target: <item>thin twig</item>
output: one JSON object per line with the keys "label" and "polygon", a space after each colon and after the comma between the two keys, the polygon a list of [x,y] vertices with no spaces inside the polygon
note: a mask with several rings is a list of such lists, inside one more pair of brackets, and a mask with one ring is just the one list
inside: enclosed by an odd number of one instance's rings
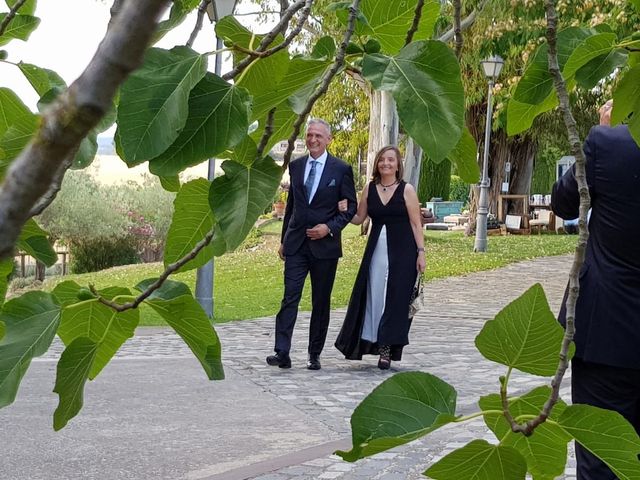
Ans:
{"label": "thin twig", "polygon": [[575,311],[579,290],[579,273],[584,262],[588,235],[586,220],[588,210],[590,206],[590,199],[585,168],[586,162],[575,120],[571,112],[569,96],[565,81],[560,70],[557,57],[557,15],[554,0],[545,0],[547,24],[546,37],[548,45],[548,56],[549,70],[552,76],[566,127],[572,152],[576,159],[576,178],[580,196],[579,219],[579,237],[570,273],[568,294],[566,302],[566,326],[559,356],[559,363],[555,374],[551,382],[552,389],[550,396],[539,415],[523,424],[519,424],[505,412],[506,417],[510,423],[513,431],[529,435],[533,432],[536,427],[546,421],[559,398],[559,391],[565,373],[569,365],[569,349],[575,333]]}
{"label": "thin twig", "polygon": [[[460,22],[460,30],[464,31],[471,27],[475,22],[479,13],[481,13],[488,0],[482,0],[471,13]],[[445,43],[452,40],[455,34],[455,27],[453,27],[441,35],[438,39],[439,40]]]}
{"label": "thin twig", "polygon": [[5,33],[5,31],[9,24],[17,14],[19,9],[25,4],[27,0],[18,0],[10,10],[9,12],[0,24],[0,37]]}
{"label": "thin twig", "polygon": [[306,0],[305,6],[302,11],[296,27],[290,32],[282,43],[270,49],[263,51],[259,51],[247,49],[238,45],[234,45],[233,48],[255,58],[263,58],[268,57],[288,47],[291,43],[298,35],[300,33],[308,18],[310,13],[313,0]]}
{"label": "thin twig", "polygon": [[461,25],[461,0],[453,0],[454,10],[454,38],[456,58],[460,59],[463,45],[463,41]]}
{"label": "thin twig", "polygon": [[293,131],[288,140],[288,145],[284,155],[283,170],[287,168],[302,126],[317,100],[326,93],[332,80],[344,63],[347,48],[354,31],[356,23],[356,19],[359,9],[360,0],[353,0],[349,10],[348,25],[332,66],[324,75],[320,85],[313,93],[302,111],[298,116],[293,126]]}
{"label": "thin twig", "polygon": [[[256,49],[257,52],[265,51],[275,39],[279,33],[282,33],[286,31],[288,24],[293,15],[304,7],[308,3],[313,3],[313,0],[298,0],[285,11],[277,25],[267,34],[264,37]],[[246,57],[236,65],[236,67],[222,77],[225,80],[229,80],[233,79],[243,72],[255,59],[252,57]]]}
{"label": "thin twig", "polygon": [[269,140],[273,134],[274,119],[276,108],[277,107],[273,107],[268,113],[264,131],[260,141],[257,148],[257,154],[256,159],[260,159]]}
{"label": "thin twig", "polygon": [[310,13],[312,4],[314,0],[306,0],[306,5],[302,11],[296,27],[289,33],[283,42],[272,48],[264,51],[262,51],[247,49],[239,45],[234,45],[232,48],[246,54],[251,57],[256,58],[266,58],[288,47],[301,31],[306,23]]}
{"label": "thin twig", "polygon": [[196,23],[192,32],[186,44],[188,47],[192,47],[196,39],[202,28],[204,16],[206,12],[207,7],[211,0],[202,0],[198,8]]}
{"label": "thin twig", "polygon": [[123,312],[127,310],[136,308],[155,291],[159,289],[171,274],[175,273],[178,269],[197,256],[202,249],[209,245],[213,238],[215,229],[211,229],[200,242],[198,242],[190,252],[179,260],[169,265],[155,282],[137,297],[133,301],[121,304],[106,299],[99,294],[93,285],[88,286],[99,302],[119,312]]}
{"label": "thin twig", "polygon": [[405,46],[409,44],[413,41],[413,37],[418,30],[420,21],[422,16],[422,12],[424,5],[424,0],[418,0],[416,6],[413,20],[412,25],[408,31],[405,41]]}

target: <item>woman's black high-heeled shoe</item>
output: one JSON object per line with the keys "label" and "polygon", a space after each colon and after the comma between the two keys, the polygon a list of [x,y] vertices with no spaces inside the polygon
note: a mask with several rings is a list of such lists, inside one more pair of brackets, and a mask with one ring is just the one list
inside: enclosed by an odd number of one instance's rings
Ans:
{"label": "woman's black high-heeled shoe", "polygon": [[380,356],[378,363],[378,368],[382,370],[388,370],[391,364],[390,355],[390,346],[380,346],[379,350]]}

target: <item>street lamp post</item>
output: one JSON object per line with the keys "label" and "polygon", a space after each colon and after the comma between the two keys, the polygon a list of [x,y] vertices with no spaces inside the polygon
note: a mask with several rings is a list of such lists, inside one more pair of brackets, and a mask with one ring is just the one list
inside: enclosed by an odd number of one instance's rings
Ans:
{"label": "street lamp post", "polygon": [[[214,260],[212,259],[197,270],[195,293],[196,299],[210,318],[213,319],[213,309],[214,303],[213,296],[214,274]],[[232,15],[236,6],[238,0],[211,0],[207,6],[207,13],[211,22],[217,22],[225,16]],[[220,51],[223,46],[223,41],[216,36],[216,49],[214,73],[220,77],[221,72],[222,58]],[[213,181],[215,174],[215,159],[209,159],[208,164],[208,180]]]}
{"label": "street lamp post", "polygon": [[496,80],[499,75],[504,63],[503,59],[498,56],[493,56],[488,59],[481,62],[482,67],[488,80],[488,88],[487,113],[485,127],[484,152],[483,159],[482,175],[480,185],[480,192],[476,222],[476,233],[474,247],[474,252],[486,252],[487,248],[487,223],[489,192],[488,162],[491,128],[493,104],[493,88]]}

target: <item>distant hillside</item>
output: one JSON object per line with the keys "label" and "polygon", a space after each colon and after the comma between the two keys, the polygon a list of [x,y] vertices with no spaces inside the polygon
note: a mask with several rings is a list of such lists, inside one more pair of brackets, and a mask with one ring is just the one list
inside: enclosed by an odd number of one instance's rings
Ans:
{"label": "distant hillside", "polygon": [[114,141],[113,137],[108,137],[98,136],[97,140],[98,142],[98,149],[97,154],[102,155],[116,155]]}

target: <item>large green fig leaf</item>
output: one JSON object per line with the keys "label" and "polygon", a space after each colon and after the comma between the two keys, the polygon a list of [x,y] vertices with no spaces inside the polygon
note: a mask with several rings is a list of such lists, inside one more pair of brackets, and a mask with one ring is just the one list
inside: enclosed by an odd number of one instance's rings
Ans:
{"label": "large green fig leaf", "polygon": [[613,94],[613,107],[611,120],[613,125],[619,124],[631,115],[628,123],[629,129],[631,134],[638,144],[640,144],[640,64],[637,64],[624,74]]}
{"label": "large green fig leaf", "polygon": [[13,122],[0,137],[0,151],[2,151],[2,155],[0,155],[0,181],[4,178],[11,162],[15,160],[32,138],[40,123],[40,116],[31,113],[27,113],[19,117],[15,118]]}
{"label": "large green fig leaf", "polygon": [[461,81],[459,64],[453,52],[442,42],[429,40],[414,42],[402,49],[396,57],[390,57],[378,54],[364,56],[362,73],[372,84],[374,88],[391,91],[396,102],[399,117],[406,131],[423,149],[427,155],[437,161],[446,157],[459,142],[464,126],[464,94]]}
{"label": "large green fig leaf", "polygon": [[20,70],[39,96],[42,96],[54,87],[62,90],[67,88],[65,81],[54,71],[49,69],[39,67],[35,65],[22,62],[18,62],[18,66]]}
{"label": "large green fig leaf", "polygon": [[335,452],[346,461],[355,461],[410,442],[454,420],[456,404],[456,392],[454,388],[437,377],[424,372],[406,372],[397,374],[386,380],[372,391],[356,408],[351,418],[352,436],[352,451],[342,451]]}
{"label": "large green fig leaf", "polygon": [[159,156],[177,139],[187,120],[189,114],[188,107],[190,91],[201,81],[207,70],[207,58],[187,47],[180,46],[169,50],[152,48],[147,51],[142,67],[134,72],[123,85],[120,91],[120,100],[117,113],[117,120],[119,133],[116,137],[120,143],[120,150],[124,156],[123,159],[130,167]]}
{"label": "large green fig leaf", "polygon": [[45,265],[50,266],[54,265],[58,259],[57,255],[48,239],[48,234],[38,226],[34,219],[30,218],[24,225],[17,242],[17,247],[33,257],[44,263]]}
{"label": "large green fig leaf", "polygon": [[6,302],[0,312],[0,321],[5,327],[5,335],[0,342],[0,408],[11,404],[15,399],[20,382],[27,370],[32,359],[45,353],[53,340],[60,320],[60,307],[52,294],[39,291],[33,291]]}
{"label": "large green fig leaf", "polygon": [[0,139],[12,124],[19,118],[31,113],[31,112],[15,93],[8,88],[0,87]]}
{"label": "large green fig leaf", "polygon": [[[567,458],[567,444],[572,438],[563,429],[554,422],[546,422],[538,426],[530,437],[512,431],[509,424],[501,413],[486,413],[484,417],[485,423],[494,433],[502,445],[512,447],[518,451],[526,460],[528,471],[532,473],[534,479],[545,478],[553,479],[559,476],[564,472]],[[539,414],[550,395],[551,387],[543,386],[535,389],[520,397],[509,399],[509,410],[515,419],[524,415],[531,417]],[[502,411],[502,404],[500,396],[493,394],[481,398],[479,404],[483,411]],[[563,401],[559,400],[552,410],[550,420],[557,420],[567,406]]]}
{"label": "large green fig leaf", "polygon": [[464,181],[470,184],[478,183],[480,176],[480,168],[477,159],[477,145],[469,130],[465,127],[459,142],[449,154],[449,159],[455,163],[458,174]]}
{"label": "large green fig leaf", "polygon": [[620,480],[640,479],[640,462],[638,458],[640,451],[640,438],[630,423],[617,412],[602,409],[589,405],[576,404],[567,407],[561,416],[558,423],[578,442],[608,465]]}
{"label": "large green fig leaf", "polygon": [[55,432],[61,429],[81,410],[83,403],[83,390],[98,351],[98,345],[93,341],[84,337],[78,337],[64,350],[58,362],[55,386],[53,391],[59,395],[59,403],[54,413],[53,425]]}
{"label": "large green fig leaf", "polygon": [[[28,0],[18,9],[18,13],[22,14],[31,15],[35,13],[37,2],[37,0]],[[13,8],[15,4],[17,4],[19,0],[5,0],[5,2],[9,8]]]}
{"label": "large green fig leaf", "polygon": [[[221,345],[217,334],[205,312],[194,298],[187,286],[179,282],[168,280],[144,302],[153,308],[176,332],[190,348],[202,365],[209,379],[214,380],[224,379],[224,372],[221,357]],[[135,287],[142,292],[158,279],[147,279]]]}
{"label": "large green fig leaf", "polygon": [[[1,310],[6,294],[8,286],[8,278],[11,274],[14,267],[14,263],[12,258],[11,258],[0,261],[0,310]],[[0,335],[0,339],[3,337]]]}
{"label": "large green fig leaf", "polygon": [[245,89],[230,85],[218,76],[209,73],[193,88],[189,100],[189,113],[185,126],[173,144],[163,153],[150,161],[150,171],[156,175],[165,176],[175,175],[186,168],[197,164],[234,146],[242,140],[248,131],[251,103],[249,94]]}
{"label": "large green fig leaf", "polygon": [[[92,298],[92,299],[69,305],[63,309],[61,322],[58,331],[58,335],[67,346],[71,346],[73,342],[80,338],[86,338],[95,343],[95,359],[89,367],[88,376],[91,379],[95,378],[108,363],[126,340],[132,337],[139,322],[139,309],[134,309],[118,312]],[[125,288],[118,288],[99,292],[101,296],[110,299],[116,296],[124,296],[131,297],[131,292]],[[61,286],[53,292],[57,298],[68,299],[62,293]],[[64,288],[67,292],[73,286],[65,282]]]}
{"label": "large green fig leaf", "polygon": [[237,163],[245,166],[249,166],[255,162],[258,154],[257,150],[257,146],[256,142],[251,136],[247,135],[235,148],[230,155],[230,159]]}
{"label": "large green fig leaf", "polygon": [[[495,319],[487,322],[475,340],[476,348],[488,359],[531,374],[545,376],[552,376],[556,372],[564,330],[556,320],[550,309],[543,289],[540,284],[535,284],[518,298],[509,304],[496,315]],[[573,346],[569,355],[573,355]]]}
{"label": "large green fig leaf", "polygon": [[297,115],[302,114],[306,108],[310,98],[315,92],[322,82],[323,77],[327,69],[329,69],[331,65],[326,65],[324,69],[315,77],[310,81],[305,84],[292,95],[288,98],[288,104]]}
{"label": "large green fig leaf", "polygon": [[[384,52],[393,55],[400,51],[404,45],[406,35],[398,32],[407,32],[412,25],[418,0],[395,1],[391,2],[387,0],[362,0],[360,10],[367,20],[373,36],[379,41]],[[418,30],[414,36],[414,40],[423,40],[430,39],[433,35],[434,27],[440,13],[441,6],[440,2],[433,0],[426,0],[423,6]]]}
{"label": "large green fig leaf", "polygon": [[[164,254],[164,262],[166,266],[182,258],[194,248],[214,226],[214,218],[209,205],[209,191],[211,183],[207,180],[202,178],[193,180],[183,185],[178,192],[174,201],[174,213],[168,233]],[[212,242],[201,250],[195,258],[182,267],[183,271],[199,267],[207,263],[214,255],[214,249],[218,250]]]}
{"label": "large green fig leaf", "polygon": [[[236,85],[247,89],[255,98],[265,94],[281,81],[287,73],[289,66],[289,55],[286,48],[268,57],[257,59],[249,66],[243,72],[236,80]],[[256,35],[243,26],[234,16],[226,16],[217,23],[215,29],[218,37],[241,47],[252,50],[256,49],[265,35]],[[234,65],[246,58],[246,54],[234,50]],[[280,33],[270,45],[271,49],[284,41],[284,37]]]}
{"label": "large green fig leaf", "polygon": [[[548,69],[548,46],[545,42],[539,46],[516,87],[507,107],[507,134],[512,135],[520,133],[530,127],[537,116],[554,108],[557,104],[557,99],[553,85],[553,79]],[[574,73],[582,66],[587,64],[593,57],[585,56],[587,52],[599,48],[598,42],[584,47],[569,64],[569,60],[576,49],[582,45],[590,36],[597,35],[597,30],[578,27],[569,27],[558,32],[558,63],[570,90],[575,87],[574,78]],[[564,74],[564,68],[568,65],[569,70]]]}
{"label": "large green fig leaf", "polygon": [[315,85],[320,79],[322,74],[330,63],[330,61],[323,59],[314,59],[301,57],[297,57],[288,62],[288,67],[287,74],[277,83],[271,81],[266,83],[269,88],[260,93],[254,95],[252,120],[257,120],[263,118],[274,107],[280,105],[291,97],[300,90],[311,85]]}
{"label": "large green fig leaf", "polygon": [[[19,39],[25,41],[29,38],[30,34],[36,29],[40,22],[40,19],[34,16],[18,14],[12,19],[2,35],[0,35],[0,46],[2,46],[14,39]],[[8,13],[0,13],[0,24],[6,17]]]}
{"label": "large green fig leaf", "polygon": [[524,458],[516,450],[511,447],[490,444],[483,440],[474,440],[463,447],[452,452],[444,457],[424,472],[424,475],[435,480],[467,480],[471,479],[502,480],[525,480],[526,472],[526,464]]}
{"label": "large green fig leaf", "polygon": [[282,175],[282,169],[269,157],[254,162],[250,167],[231,161],[226,161],[222,165],[225,174],[214,179],[210,188],[209,203],[220,228],[228,249],[233,250],[241,244],[260,215],[271,202],[280,182]]}
{"label": "large green fig leaf", "polygon": [[571,54],[566,63],[563,70],[563,75],[565,79],[575,76],[578,84],[584,88],[588,89],[592,88],[603,78],[608,75],[616,68],[626,63],[627,59],[627,54],[624,50],[616,48],[617,36],[613,33],[600,33],[587,38],[580,44],[575,49]]}
{"label": "large green fig leaf", "polygon": [[[526,69],[513,94],[513,98],[519,102],[531,104],[538,104],[545,100],[553,89],[553,79],[548,69],[548,45],[544,43],[539,46]],[[558,32],[558,64],[563,73],[566,65],[575,49],[583,43],[586,39],[594,34],[594,30],[578,27],[569,27]],[[581,66],[576,63],[580,58],[587,61],[583,53],[579,53],[572,63],[571,70],[575,72]]]}
{"label": "large green fig leaf", "polygon": [[537,116],[553,109],[558,105],[557,95],[554,89],[545,100],[538,104],[532,104],[519,102],[511,97],[507,105],[507,135],[512,136],[527,130],[533,125],[533,122]]}

